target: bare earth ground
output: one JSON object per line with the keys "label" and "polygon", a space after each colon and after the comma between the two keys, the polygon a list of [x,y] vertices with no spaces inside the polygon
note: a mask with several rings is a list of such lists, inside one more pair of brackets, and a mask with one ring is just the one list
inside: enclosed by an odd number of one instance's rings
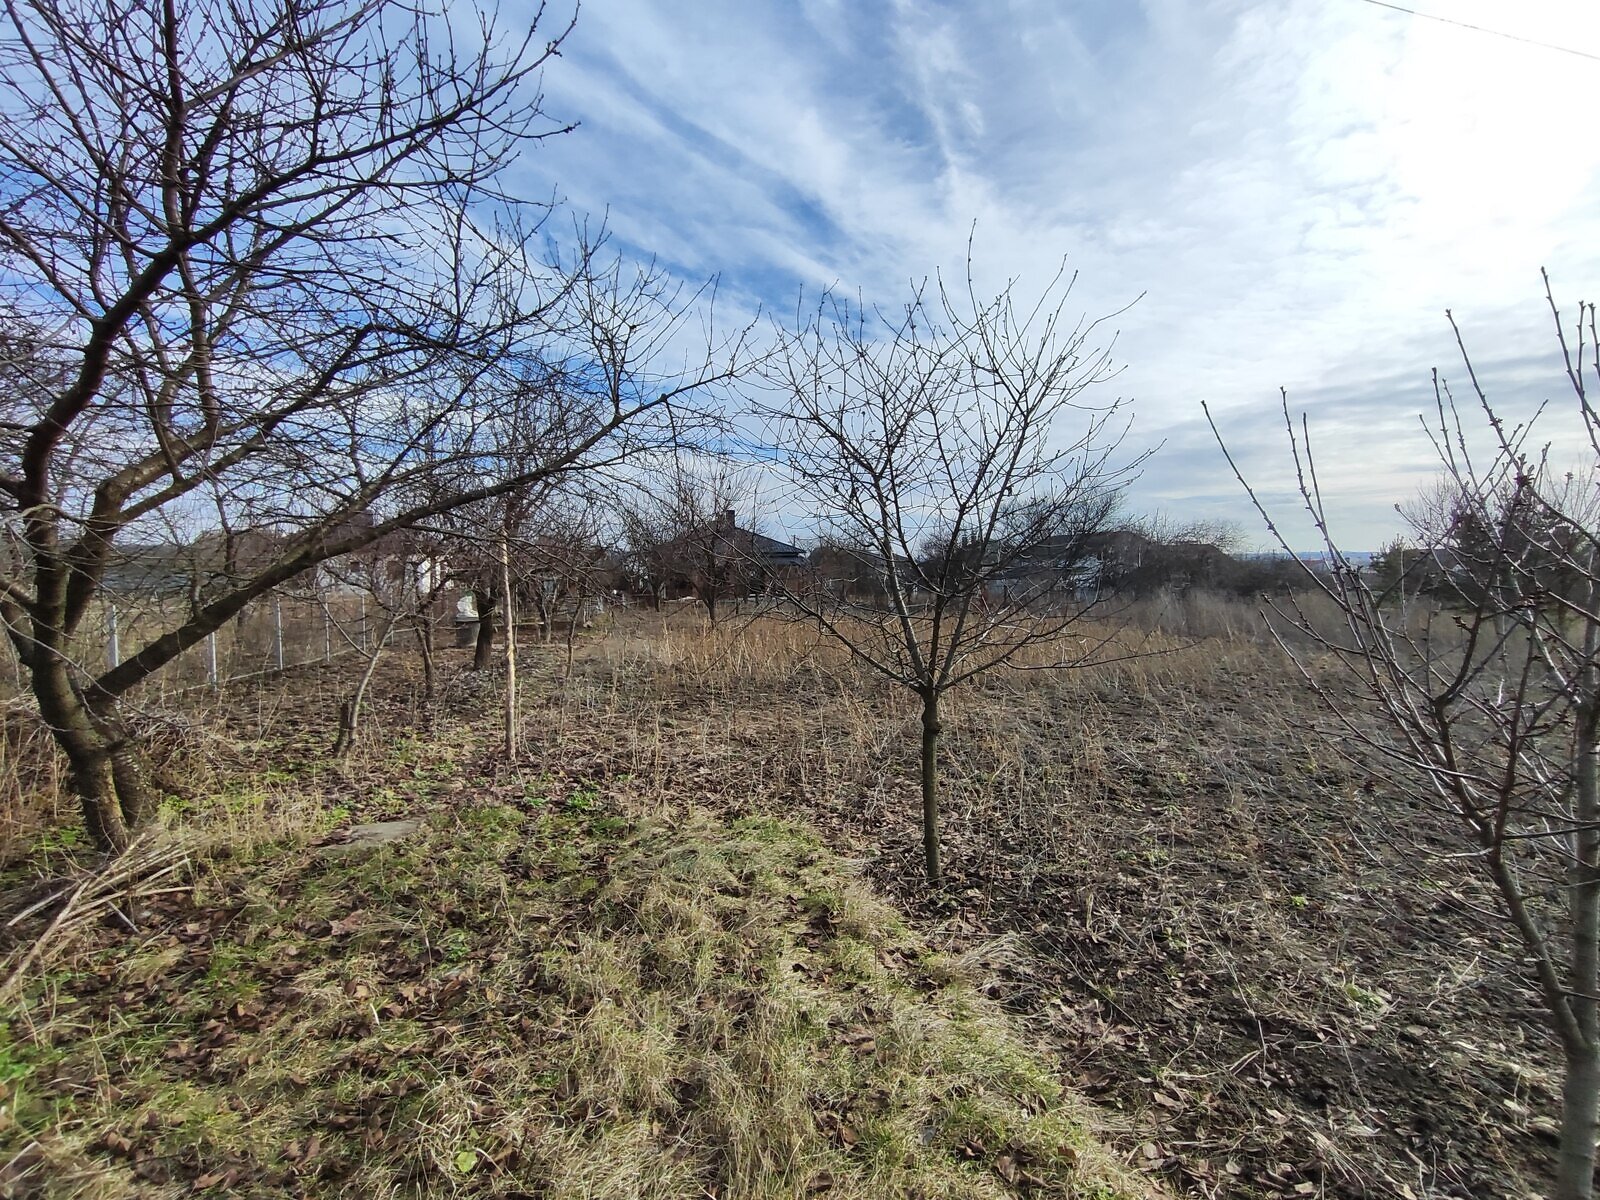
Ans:
{"label": "bare earth ground", "polygon": [[707,645],[684,636],[676,649],[641,634],[633,652],[611,645],[584,662],[576,682],[547,694],[542,751],[549,771],[650,790],[667,808],[682,798],[743,811],[797,812],[826,829],[935,939],[959,950],[989,944],[995,990],[1059,1056],[1068,1080],[1128,1114],[1128,1155],[1196,1196],[1517,1197],[1540,1195],[1555,1134],[1556,1060],[1486,891],[1448,851],[1458,848],[1429,816],[1374,788],[1309,729],[1311,697],[1270,649],[1213,642],[1173,656],[1063,678],[1023,672],[974,689],[946,720],[948,893],[930,898],[920,880],[913,708],[790,630],[788,646],[757,629]]}
{"label": "bare earth ground", "polygon": [[[1461,864],[1418,849],[1449,850],[1448,838],[1341,762],[1307,729],[1310,699],[1273,654],[1251,644],[1214,642],[1167,657],[1064,677],[1022,672],[977,687],[950,706],[945,751],[947,890],[931,896],[920,882],[912,707],[799,628],[767,622],[705,634],[682,616],[664,626],[647,618],[585,643],[571,679],[561,679],[560,655],[529,646],[524,699],[530,769],[548,788],[641,812],[709,808],[732,818],[779,815],[814,826],[898,903],[933,946],[984,964],[988,991],[1024,1017],[1035,1041],[1053,1054],[1065,1081],[1124,1114],[1113,1141],[1128,1162],[1192,1196],[1533,1197],[1544,1190],[1555,1116],[1554,1056],[1484,893]],[[229,708],[230,754],[258,769],[318,752],[330,739],[336,681],[315,673],[287,680]],[[371,715],[373,741],[418,717],[412,673],[396,660]],[[358,774],[346,783],[363,819],[409,816],[416,805],[404,789],[363,787]],[[453,668],[447,703],[462,711],[496,704],[494,685]]]}

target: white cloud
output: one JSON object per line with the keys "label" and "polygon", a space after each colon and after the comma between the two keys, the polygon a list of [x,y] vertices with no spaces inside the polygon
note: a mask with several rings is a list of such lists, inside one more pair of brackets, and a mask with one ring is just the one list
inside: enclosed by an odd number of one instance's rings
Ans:
{"label": "white cloud", "polygon": [[[690,273],[722,272],[731,292],[787,309],[796,286],[842,285],[894,303],[910,279],[958,267],[975,220],[980,283],[995,288],[1014,275],[1042,287],[1063,253],[1082,271],[1078,301],[1098,312],[1147,296],[1121,323],[1128,369],[1117,386],[1137,399],[1139,435],[1183,447],[1152,464],[1137,497],[1171,507],[1198,502],[1242,513],[1240,496],[1215,477],[1219,458],[1193,431],[1202,398],[1249,444],[1244,466],[1277,488],[1285,465],[1277,443],[1254,435],[1271,416],[1279,384],[1313,404],[1330,490],[1351,508],[1351,537],[1368,544],[1393,527],[1388,508],[1426,467],[1426,446],[1404,433],[1428,395],[1428,368],[1452,365],[1453,344],[1441,310],[1453,306],[1486,364],[1552,350],[1536,271],[1548,263],[1564,296],[1600,294],[1600,145],[1585,127],[1600,63],[1351,0],[1159,0],[1066,7],[1043,0],[984,6],[909,0],[882,7],[817,0],[768,5],[614,0],[585,7],[575,39],[547,79],[552,112],[585,120],[584,129],[543,149],[531,165],[589,211],[609,206],[618,233]],[[1533,0],[1513,10],[1489,0],[1451,0],[1446,16],[1600,52],[1600,8],[1581,0]],[[1553,373],[1531,401],[1559,390]]]}

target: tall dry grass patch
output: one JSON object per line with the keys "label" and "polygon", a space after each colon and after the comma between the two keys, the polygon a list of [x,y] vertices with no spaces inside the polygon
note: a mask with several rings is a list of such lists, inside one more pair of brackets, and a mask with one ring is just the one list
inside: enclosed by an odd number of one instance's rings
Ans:
{"label": "tall dry grass patch", "polygon": [[68,826],[75,815],[75,805],[67,791],[63,766],[47,729],[37,715],[18,702],[0,707],[0,865],[10,861],[43,835]]}

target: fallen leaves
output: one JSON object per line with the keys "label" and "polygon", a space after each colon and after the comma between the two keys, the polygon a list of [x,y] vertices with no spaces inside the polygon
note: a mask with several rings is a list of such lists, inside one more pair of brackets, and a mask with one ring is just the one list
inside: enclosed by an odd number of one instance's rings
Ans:
{"label": "fallen leaves", "polygon": [[867,1055],[875,1053],[877,1049],[877,1042],[875,1033],[865,1026],[856,1025],[840,1033],[839,1038],[840,1043],[855,1050],[859,1054]]}
{"label": "fallen leaves", "polygon": [[287,1162],[298,1164],[308,1163],[320,1154],[322,1147],[320,1134],[313,1132],[306,1140],[289,1143],[282,1152],[282,1158]]}
{"label": "fallen leaves", "polygon": [[329,921],[326,936],[337,939],[348,936],[362,929],[367,920],[365,912],[359,908],[347,913],[344,917]]}
{"label": "fallen leaves", "polygon": [[1020,1188],[1043,1188],[1046,1183],[1045,1177],[1027,1168],[1033,1162],[1032,1157],[1024,1150],[1014,1147],[997,1156],[993,1164],[993,1170],[1006,1184]]}
{"label": "fallen leaves", "polygon": [[[1509,1059],[1541,1063],[1540,1042],[1514,1038],[1515,982],[1484,974],[1409,1008],[1390,968],[1404,952],[1433,989],[1453,947],[1428,902],[1396,910],[1409,865],[1380,843],[1353,853],[1336,787],[1283,768],[1285,698],[1270,680],[1223,675],[1219,683],[1164,690],[1135,681],[1034,730],[1009,691],[978,697],[952,726],[952,751],[1000,789],[1011,776],[989,776],[996,745],[1040,784],[1027,805],[997,806],[973,781],[955,780],[947,833],[952,892],[930,903],[914,863],[914,797],[885,782],[882,753],[865,765],[872,778],[814,773],[805,814],[903,900],[957,954],[1009,930],[1024,941],[1029,975],[997,966],[983,982],[1007,1003],[1031,1008],[1041,1042],[1070,1064],[1067,1083],[1123,1110],[1124,1151],[1137,1167],[1201,1194],[1299,1197],[1336,1192],[1360,1171],[1411,1151],[1439,1171],[1439,1194],[1510,1194],[1517,1162],[1548,1151],[1553,1103],[1543,1082],[1506,1084],[1496,1074]],[[285,874],[271,917],[233,897],[209,911],[186,900],[165,930],[145,918],[155,989],[120,971],[107,976],[104,1004],[170,1023],[171,1044],[152,1047],[144,1061],[168,1080],[221,1079],[276,1037],[305,1037],[308,1049],[272,1082],[294,1104],[315,1110],[329,1148],[307,1153],[303,1134],[283,1165],[307,1169],[376,1143],[417,1090],[470,1079],[490,1037],[527,1059],[568,1035],[527,999],[550,986],[536,971],[522,977],[486,966],[500,930],[479,930],[469,897],[430,892],[432,876],[408,890],[363,893],[323,866],[316,905],[297,910],[301,881]],[[790,704],[788,726],[764,704],[733,705],[713,695],[703,709],[711,733],[648,747],[661,757],[653,779],[634,782],[658,807],[715,791],[747,813],[767,802],[779,727],[854,755],[837,706]],[[594,711],[560,736],[588,740],[581,752],[555,752],[541,794],[566,795],[572,776],[619,779],[639,756],[625,693],[618,713]],[[840,986],[825,952],[840,920],[791,887],[801,961],[779,968],[799,986]],[[922,1142],[1015,1190],[1028,1189],[1038,1166],[996,1138],[951,1147],[932,1129]],[[246,1191],[222,1161],[171,1166],[150,1160],[153,1132],[120,1123],[102,1153],[122,1160],[145,1154],[145,1173]],[[863,1069],[882,1056],[890,1027],[865,1015],[821,1037],[817,1051]],[[542,893],[517,914],[543,951],[578,948],[566,902]],[[872,1143],[871,1117],[856,1098],[817,1122],[829,1150],[858,1160]],[[253,998],[195,1015],[190,989],[209,971],[258,986]],[[486,794],[521,804],[533,773],[480,771],[452,806]],[[501,868],[511,889],[545,890],[561,875],[517,849]],[[1480,1049],[1500,1041],[1477,1074],[1436,1058],[1465,1032]],[[1328,992],[1336,954],[1349,972],[1393,1011]],[[450,1178],[453,1140],[432,1156],[439,1187],[475,1187],[490,1168],[476,1156],[473,1179]],[[552,1077],[536,1095],[581,1115],[575,1083]],[[843,1187],[838,1162],[800,1184],[815,1196]],[[259,948],[235,967],[222,937]],[[1418,1133],[1410,1117],[1419,1111],[1440,1118],[1434,1134]],[[873,737],[899,717],[871,708]],[[603,858],[569,868],[603,880]],[[1264,892],[1311,902],[1260,904]],[[493,1101],[463,1087],[472,1106]],[[792,786],[776,802],[793,809]],[[1452,904],[1475,894],[1451,888]],[[587,1103],[583,1120],[607,1110]]]}
{"label": "fallen leaves", "polygon": [[858,1145],[860,1141],[860,1135],[854,1126],[837,1112],[825,1111],[818,1114],[816,1119],[819,1130],[836,1145],[847,1150]]}

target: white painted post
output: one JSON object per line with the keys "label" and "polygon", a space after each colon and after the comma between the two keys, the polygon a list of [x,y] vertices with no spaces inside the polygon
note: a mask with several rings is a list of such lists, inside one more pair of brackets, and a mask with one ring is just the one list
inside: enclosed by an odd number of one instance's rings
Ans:
{"label": "white painted post", "polygon": [[324,662],[330,662],[332,657],[331,624],[331,614],[325,606],[323,610],[324,620]]}
{"label": "white painted post", "polygon": [[276,669],[281,672],[285,667],[283,632],[281,597],[274,596],[274,657]]}
{"label": "white painted post", "polygon": [[109,668],[116,668],[120,663],[120,652],[117,611],[115,605],[108,605],[107,614],[107,655]]}
{"label": "white painted post", "polygon": [[503,530],[500,541],[500,550],[502,577],[502,602],[504,622],[506,677],[505,724],[505,745],[508,759],[515,760],[519,751],[519,725],[517,699],[517,673],[516,616],[513,603],[509,557],[509,539]]}
{"label": "white painted post", "polygon": [[207,677],[209,685],[214,689],[219,686],[219,679],[217,645],[216,633],[214,631],[207,636]]}

